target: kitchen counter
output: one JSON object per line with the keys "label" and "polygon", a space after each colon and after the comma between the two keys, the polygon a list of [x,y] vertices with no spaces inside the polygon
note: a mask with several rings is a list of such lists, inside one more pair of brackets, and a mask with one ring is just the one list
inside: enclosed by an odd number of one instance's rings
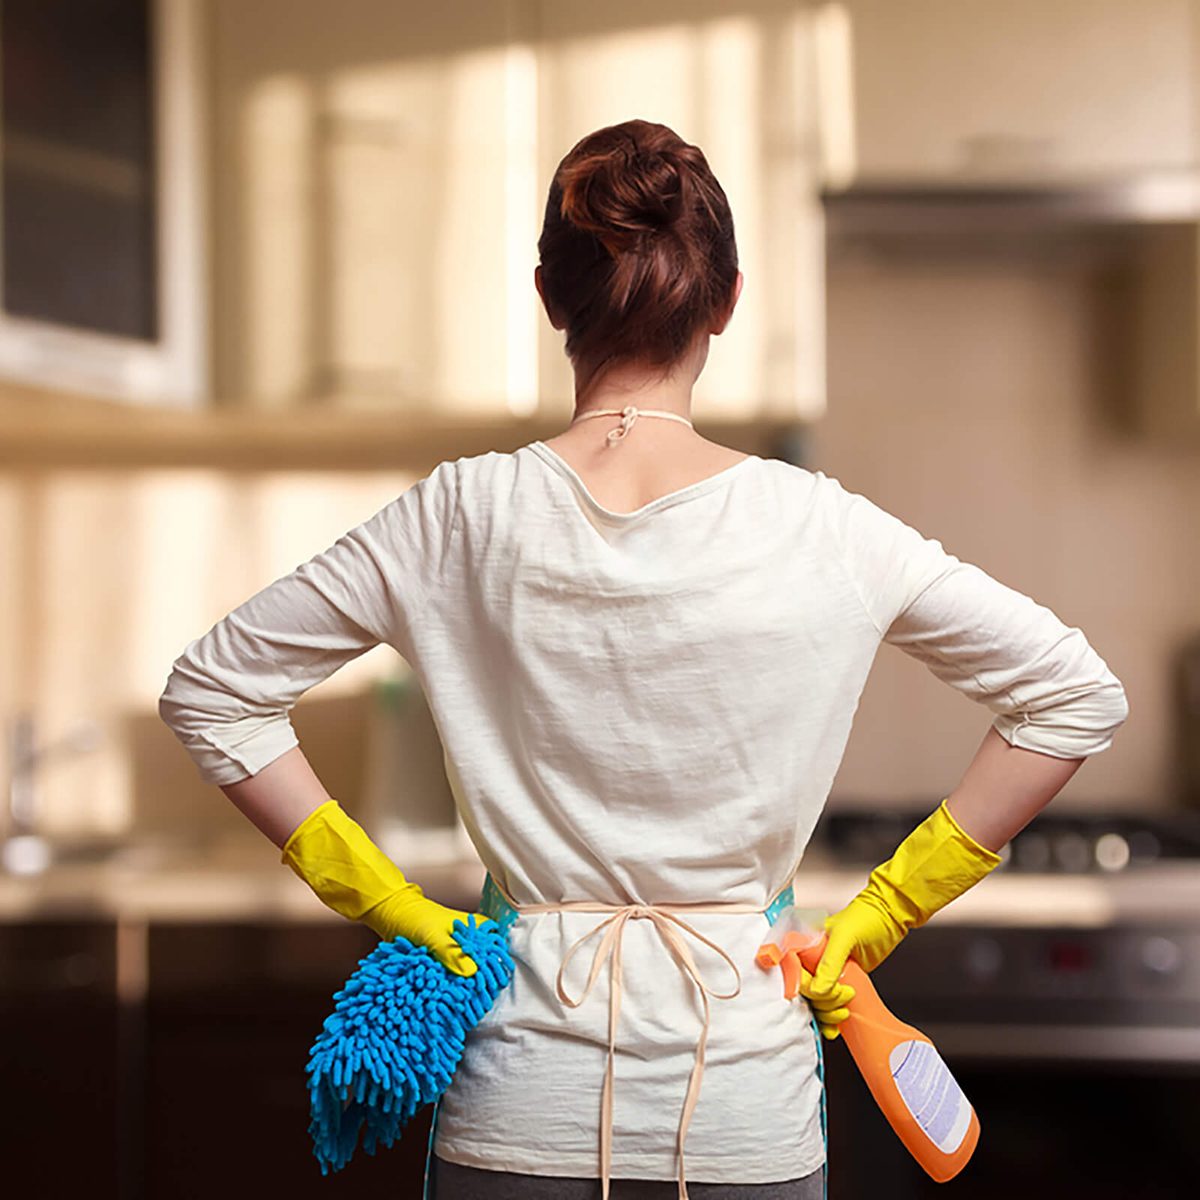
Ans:
{"label": "kitchen counter", "polygon": [[[39,876],[0,876],[0,921],[115,917],[127,920],[296,922],[343,921],[268,851],[251,855],[194,856],[55,866]],[[1156,864],[1113,874],[1065,875],[998,871],[934,916],[931,923],[946,924],[1101,927],[1120,921],[1170,919],[1200,911],[1200,865],[1184,862]],[[797,906],[837,910],[865,884],[870,866],[850,867],[824,860],[815,852],[793,880]],[[476,858],[455,863],[411,867],[406,873],[432,898],[458,908],[476,905],[486,872]]]}
{"label": "kitchen counter", "polygon": [[[110,917],[124,920],[301,922],[345,920],[323,904],[297,876],[268,852],[256,861],[218,859],[206,861],[186,860],[144,865],[132,861],[56,866],[36,876],[0,876],[0,921]],[[477,861],[416,867],[405,873],[431,897],[456,907],[478,897],[484,880],[484,867]]]}

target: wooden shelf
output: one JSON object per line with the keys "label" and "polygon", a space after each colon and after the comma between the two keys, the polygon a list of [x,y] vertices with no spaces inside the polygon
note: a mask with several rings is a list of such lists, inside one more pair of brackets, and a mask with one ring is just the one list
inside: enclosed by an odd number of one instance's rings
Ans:
{"label": "wooden shelf", "polygon": [[[327,469],[411,470],[425,473],[440,461],[492,451],[509,452],[533,440],[550,437],[564,429],[570,416],[531,418],[305,410],[269,414],[217,408],[201,412],[146,408],[10,385],[0,387],[0,469],[202,467],[236,470]],[[746,452],[784,458],[805,423],[776,418],[759,420],[696,420],[703,435]]]}

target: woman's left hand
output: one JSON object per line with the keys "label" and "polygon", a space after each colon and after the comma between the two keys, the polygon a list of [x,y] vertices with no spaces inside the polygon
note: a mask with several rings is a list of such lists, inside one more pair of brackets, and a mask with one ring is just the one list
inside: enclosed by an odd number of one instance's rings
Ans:
{"label": "woman's left hand", "polygon": [[813,975],[801,965],[798,993],[803,996],[813,1010],[821,1033],[828,1040],[834,1040],[840,1032],[838,1026],[851,1015],[847,1006],[856,993],[852,985],[836,982],[830,990],[813,991]]}

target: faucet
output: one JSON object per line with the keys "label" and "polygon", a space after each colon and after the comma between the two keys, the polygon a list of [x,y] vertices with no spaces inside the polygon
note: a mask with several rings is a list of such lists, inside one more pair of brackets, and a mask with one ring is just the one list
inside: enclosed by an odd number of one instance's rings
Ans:
{"label": "faucet", "polygon": [[15,874],[36,874],[46,869],[52,858],[51,844],[37,832],[38,816],[37,807],[36,772],[41,764],[51,759],[65,757],[95,749],[101,741],[99,723],[89,719],[78,721],[59,742],[39,747],[36,742],[34,717],[30,711],[20,711],[11,721],[8,735],[9,749],[8,823],[0,849],[0,866]]}

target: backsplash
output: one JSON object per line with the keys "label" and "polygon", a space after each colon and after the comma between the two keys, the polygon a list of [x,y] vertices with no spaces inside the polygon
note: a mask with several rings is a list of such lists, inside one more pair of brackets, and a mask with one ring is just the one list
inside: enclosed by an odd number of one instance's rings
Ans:
{"label": "backsplash", "polygon": [[[157,714],[157,703],[174,660],[188,644],[249,596],[320,551],[413,483],[417,476],[396,472],[234,472],[152,469],[135,471],[52,471],[0,476],[4,588],[0,602],[0,715],[7,721],[18,709],[34,712],[39,742],[55,742],[78,719],[99,721],[101,744],[83,756],[47,761],[38,776],[39,801],[45,833],[116,833],[131,827],[203,839],[262,837],[219,791],[201,781],[190,759]],[[292,715],[300,739],[330,792],[354,806],[363,794],[366,717],[373,681],[406,668],[393,649],[381,645],[345,666],[302,699]],[[5,746],[2,778],[10,773]]]}
{"label": "backsplash", "polygon": [[[1200,629],[1200,544],[1195,518],[1200,509],[1200,456],[1194,448],[1151,442],[1127,432],[1124,358],[1129,352],[1126,281],[1119,271],[1083,262],[923,262],[914,256],[847,256],[831,261],[829,273],[830,407],[810,439],[811,462],[1005,583],[1052,609],[1068,626],[1078,626],[1126,687],[1131,713],[1108,751],[1079,769],[1054,802],[1056,806],[1171,807],[1181,793],[1170,682],[1176,649]],[[895,647],[883,645],[867,685],[833,793],[884,805],[921,799],[933,803],[956,786],[992,719]]]}

